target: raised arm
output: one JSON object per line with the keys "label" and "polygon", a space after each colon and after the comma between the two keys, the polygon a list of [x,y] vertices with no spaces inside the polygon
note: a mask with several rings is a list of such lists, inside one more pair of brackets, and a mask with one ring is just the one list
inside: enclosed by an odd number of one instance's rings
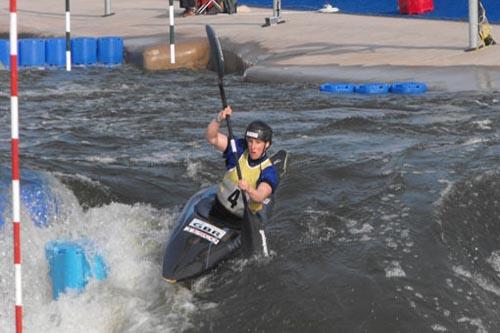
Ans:
{"label": "raised arm", "polygon": [[226,150],[228,143],[228,137],[224,134],[219,132],[220,126],[220,122],[226,119],[226,115],[231,115],[232,111],[231,107],[227,106],[224,110],[218,113],[217,117],[210,122],[207,128],[206,132],[206,136],[207,142],[215,147],[220,151],[224,152]]}

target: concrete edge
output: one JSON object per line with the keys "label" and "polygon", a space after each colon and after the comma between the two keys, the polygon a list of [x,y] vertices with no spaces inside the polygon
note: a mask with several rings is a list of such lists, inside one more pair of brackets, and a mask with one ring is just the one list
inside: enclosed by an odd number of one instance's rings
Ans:
{"label": "concrete edge", "polygon": [[426,83],[431,90],[456,92],[463,91],[500,91],[500,66],[492,68],[491,66],[477,66],[429,67],[381,66],[340,66],[336,65],[328,66],[275,66],[258,65],[245,69],[244,78],[247,82],[287,83],[303,83],[318,84],[328,82],[345,82],[352,83],[375,82],[384,82],[388,83],[400,81],[409,82],[417,81]]}
{"label": "concrete edge", "polygon": [[[258,42],[241,44],[235,42],[228,38],[222,38],[221,42],[225,59],[225,72],[242,75],[247,82],[268,83],[308,83],[315,84],[327,82],[348,82],[352,83],[371,82],[418,81],[427,83],[430,89],[442,91],[500,91],[500,66],[472,66],[468,65],[460,66],[439,67],[395,66],[390,65],[378,66],[350,66],[328,65],[286,66],[269,63],[272,57],[271,53],[263,48]],[[152,46],[167,45],[168,41],[164,35],[159,35],[135,37],[124,37],[124,43],[125,63],[133,64],[144,69],[144,51]],[[201,40],[205,37],[191,37],[179,36],[183,43],[191,43],[195,40]],[[194,69],[207,69],[214,70],[213,60],[211,56],[207,66]],[[30,37],[47,38],[47,36],[36,36],[30,35]],[[3,66],[0,62],[0,70],[8,70]],[[190,67],[177,66],[172,68],[188,68]]]}

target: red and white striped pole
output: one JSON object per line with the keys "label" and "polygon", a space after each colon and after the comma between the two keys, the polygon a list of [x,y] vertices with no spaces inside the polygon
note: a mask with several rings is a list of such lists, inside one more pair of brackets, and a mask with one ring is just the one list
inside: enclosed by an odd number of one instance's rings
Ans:
{"label": "red and white striped pole", "polygon": [[20,179],[19,156],[18,101],[18,66],[17,58],[18,50],[17,21],[17,5],[16,0],[10,0],[10,63],[11,85],[11,131],[12,189],[13,236],[15,279],[15,324],[17,333],[22,333],[22,289],[21,266],[21,244],[20,233],[21,229],[20,218]]}

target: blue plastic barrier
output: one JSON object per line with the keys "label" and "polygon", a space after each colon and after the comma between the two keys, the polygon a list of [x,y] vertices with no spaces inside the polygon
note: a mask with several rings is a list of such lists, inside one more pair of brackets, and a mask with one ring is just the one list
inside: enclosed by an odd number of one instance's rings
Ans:
{"label": "blue plastic barrier", "polygon": [[92,260],[91,263],[91,275],[97,280],[101,281],[107,278],[107,267],[103,258],[101,255],[94,255]]}
{"label": "blue plastic barrier", "polygon": [[421,94],[427,92],[427,85],[422,82],[395,82],[391,84],[381,83],[368,83],[356,85],[349,83],[334,83],[328,82],[320,85],[320,92],[339,93],[349,93],[372,94],[385,94],[389,92],[396,94]]}
{"label": "blue plastic barrier", "polygon": [[45,64],[45,40],[41,39],[22,39],[18,41],[19,47],[19,63],[20,67],[43,67]]}
{"label": "blue plastic barrier", "polygon": [[[115,36],[109,36],[97,39],[90,37],[81,37],[72,39],[71,43],[72,57],[72,63],[75,65],[92,65],[98,62],[107,65],[115,65],[123,63],[123,59],[124,45],[123,38]],[[49,66],[64,67],[66,64],[66,40],[63,38],[44,39],[31,39],[20,39],[18,42],[18,62],[20,67],[38,67]],[[10,62],[10,57],[9,40],[3,38],[0,42],[0,59],[1,67],[9,68]]]}
{"label": "blue plastic barrier", "polygon": [[104,280],[107,276],[107,268],[101,255],[97,254],[91,254],[88,248],[90,243],[87,241],[71,241],[55,240],[46,244],[45,248],[46,256],[49,266],[49,274],[52,286],[52,296],[54,300],[58,299],[60,294],[68,291],[83,292],[89,280],[93,277],[97,280]]}
{"label": "blue plastic barrier", "polygon": [[324,92],[335,93],[353,93],[355,88],[354,84],[346,83],[325,83],[320,86],[320,91]]}
{"label": "blue plastic barrier", "polygon": [[[26,170],[21,170],[21,203],[27,210],[33,223],[38,227],[44,227],[49,225],[51,214],[57,214],[57,202],[46,180],[40,173]],[[0,167],[0,231],[5,222],[5,215],[7,210],[10,210],[12,192],[11,191],[11,172],[10,168],[4,167]]]}
{"label": "blue plastic barrier", "polygon": [[31,217],[33,223],[38,227],[44,227],[48,226],[50,219],[49,212],[50,214],[51,197],[50,190],[45,182],[38,177],[34,177],[31,179],[22,178],[21,183],[21,201],[27,209]]}
{"label": "blue plastic barrier", "polygon": [[63,38],[55,38],[51,39],[46,39],[46,62],[48,66],[64,67],[66,64],[66,40]]}
{"label": "blue plastic barrier", "polygon": [[2,65],[6,68],[10,68],[10,44],[9,40],[2,40],[4,39],[0,40],[0,61]]}
{"label": "blue plastic barrier", "polygon": [[111,36],[109,37],[102,37],[98,39],[97,44],[98,44],[97,53],[98,62],[107,65],[111,65],[122,64],[123,60],[123,39],[120,37]]}
{"label": "blue plastic barrier", "polygon": [[97,42],[96,38],[86,37],[80,37],[78,38],[72,39],[71,44],[72,63],[75,65],[91,65],[96,64],[97,60]]}
{"label": "blue plastic barrier", "polygon": [[389,84],[383,83],[367,83],[365,84],[361,84],[355,87],[355,91],[356,93],[365,94],[384,94],[388,93],[390,86]]}
{"label": "blue plastic barrier", "polygon": [[400,94],[421,94],[426,92],[427,90],[427,86],[425,83],[419,82],[396,82],[391,85],[390,90],[391,93]]}

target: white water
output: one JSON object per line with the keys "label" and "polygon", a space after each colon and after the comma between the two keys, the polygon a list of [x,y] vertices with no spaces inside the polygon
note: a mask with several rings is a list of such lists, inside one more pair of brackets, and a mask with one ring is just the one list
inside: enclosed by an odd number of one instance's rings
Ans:
{"label": "white water", "polygon": [[[83,211],[72,193],[51,176],[51,189],[58,202],[58,214],[51,216],[50,227],[43,229],[35,227],[26,214],[22,213],[22,255],[24,326],[25,332],[167,332],[182,331],[190,326],[189,317],[201,304],[196,304],[190,291],[181,287],[168,284],[161,279],[161,263],[165,242],[174,221],[174,213],[154,209],[147,205],[139,204],[132,206],[116,203]],[[47,260],[43,249],[47,242],[58,239],[83,239],[91,239],[102,254],[109,268],[107,280],[101,281],[91,280],[83,294],[66,294],[56,301],[52,300]],[[8,222],[0,233],[0,325],[1,332],[14,332],[14,273],[12,245],[12,224]]]}

